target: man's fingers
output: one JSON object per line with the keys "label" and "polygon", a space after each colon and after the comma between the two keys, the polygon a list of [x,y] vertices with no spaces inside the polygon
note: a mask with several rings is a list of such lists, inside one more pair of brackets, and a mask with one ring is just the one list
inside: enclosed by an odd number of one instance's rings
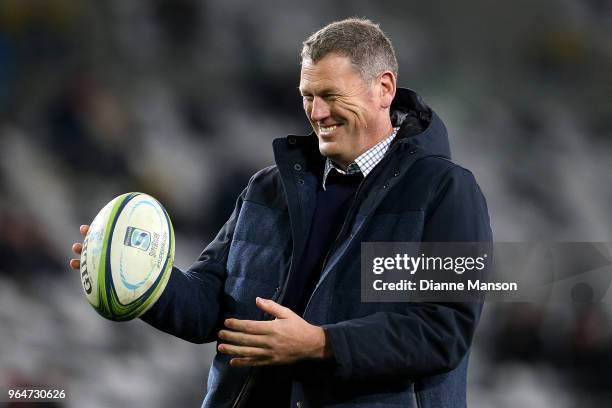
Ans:
{"label": "man's fingers", "polygon": [[82,244],[78,243],[74,243],[72,246],[72,251],[75,253],[80,255],[82,252]]}
{"label": "man's fingers", "polygon": [[284,318],[288,318],[296,314],[290,309],[279,304],[271,300],[258,297],[256,299],[256,304],[259,308],[267,313],[276,317],[280,319]]}
{"label": "man's fingers", "polygon": [[[75,254],[80,255],[81,255],[83,247],[81,243],[74,243],[72,246],[72,250]],[[69,263],[71,268],[77,270],[81,269],[80,268],[80,260],[78,259],[71,259]],[[85,236],[87,233],[89,229],[89,225],[81,225],[79,228],[81,235]]]}
{"label": "man's fingers", "polygon": [[75,259],[71,259],[70,262],[70,266],[72,269],[79,270],[80,268],[80,260]]}
{"label": "man's fingers", "polygon": [[260,358],[267,357],[267,351],[261,348],[253,347],[241,346],[237,346],[223,343],[225,344],[219,344],[218,351],[222,353],[234,356],[245,357],[258,357]]}
{"label": "man's fingers", "polygon": [[250,346],[262,348],[266,348],[269,346],[266,340],[267,337],[264,335],[256,335],[226,330],[221,330],[219,333],[219,338],[235,345]]}
{"label": "man's fingers", "polygon": [[232,358],[230,361],[230,365],[236,367],[257,366],[272,365],[274,361],[255,358],[250,358],[244,357],[246,358]]}
{"label": "man's fingers", "polygon": [[242,320],[230,318],[225,320],[224,325],[228,328],[234,331],[242,332],[252,334],[260,334],[260,335],[272,333],[272,329],[271,325],[274,321],[264,321]]}

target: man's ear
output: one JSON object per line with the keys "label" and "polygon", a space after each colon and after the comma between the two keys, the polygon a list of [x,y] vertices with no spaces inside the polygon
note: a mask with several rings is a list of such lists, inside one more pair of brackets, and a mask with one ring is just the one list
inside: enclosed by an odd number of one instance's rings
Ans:
{"label": "man's ear", "polygon": [[381,108],[386,109],[390,107],[393,99],[394,99],[396,91],[396,78],[392,71],[384,71],[379,77],[380,94],[381,100]]}

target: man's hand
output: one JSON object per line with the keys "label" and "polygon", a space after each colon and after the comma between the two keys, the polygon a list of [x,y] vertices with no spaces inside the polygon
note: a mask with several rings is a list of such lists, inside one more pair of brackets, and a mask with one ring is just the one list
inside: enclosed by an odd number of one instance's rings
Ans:
{"label": "man's hand", "polygon": [[[75,254],[80,256],[80,255],[82,251],[82,244],[80,243],[74,243],[72,246],[72,250]],[[72,269],[79,270],[80,268],[80,258],[78,259],[71,259],[70,262],[70,266]],[[85,237],[88,231],[89,227],[89,225],[81,225],[80,228],[80,232],[83,237]]]}
{"label": "man's hand", "polygon": [[226,329],[219,331],[219,338],[232,344],[220,344],[218,348],[219,352],[237,357],[230,359],[231,366],[252,366],[290,364],[305,359],[325,359],[331,357],[332,352],[323,329],[317,326],[311,325],[291,310],[271,300],[256,298],[256,305],[269,314],[275,316],[276,320],[266,321],[258,321],[231,319],[225,320]]}

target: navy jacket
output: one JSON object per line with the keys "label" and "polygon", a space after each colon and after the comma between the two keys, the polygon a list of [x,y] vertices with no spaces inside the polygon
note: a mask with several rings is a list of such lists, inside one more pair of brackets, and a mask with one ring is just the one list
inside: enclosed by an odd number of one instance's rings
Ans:
{"label": "navy jacket", "polygon": [[[322,326],[331,342],[336,359],[328,362],[298,364],[293,371],[297,373],[292,383],[292,406],[307,407],[461,407],[466,405],[466,375],[469,350],[481,309],[479,303],[361,303],[360,298],[360,243],[370,241],[488,242],[492,239],[485,200],[472,174],[467,170],[451,162],[446,130],[440,119],[411,90],[399,89],[391,109],[393,126],[401,126],[396,139],[383,159],[361,184],[338,238],[333,246],[303,315],[308,322]],[[198,343],[215,341],[224,318],[264,319],[263,313],[254,305],[256,296],[282,301],[286,284],[304,249],[313,211],[317,179],[315,172],[323,159],[319,152],[316,137],[312,134],[308,136],[289,136],[273,142],[276,164],[256,173],[238,199],[234,212],[216,237],[187,271],[173,270],[167,287],[157,303],[143,316],[144,320],[159,329],[189,341]],[[208,391],[202,406],[209,407],[245,406],[250,386],[257,380],[258,369],[229,366],[229,356],[217,352],[209,374]]]}

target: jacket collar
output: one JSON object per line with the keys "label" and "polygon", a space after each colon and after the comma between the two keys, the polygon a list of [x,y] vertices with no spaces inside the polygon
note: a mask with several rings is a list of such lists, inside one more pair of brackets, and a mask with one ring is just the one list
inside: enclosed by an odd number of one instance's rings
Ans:
{"label": "jacket collar", "polygon": [[403,88],[398,88],[394,99],[391,106],[391,111],[390,115],[393,126],[400,126],[397,139],[398,142],[407,143],[414,145],[429,154],[433,155],[442,156],[450,159],[450,149],[447,131],[445,126],[438,116],[423,100],[417,93],[409,89]]}

